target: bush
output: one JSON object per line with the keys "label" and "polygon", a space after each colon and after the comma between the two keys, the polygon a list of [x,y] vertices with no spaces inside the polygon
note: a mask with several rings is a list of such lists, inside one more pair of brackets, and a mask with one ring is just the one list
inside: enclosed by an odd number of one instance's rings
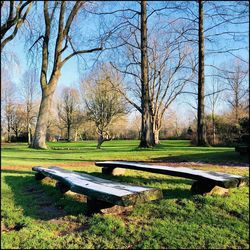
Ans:
{"label": "bush", "polygon": [[28,133],[26,132],[21,132],[18,137],[17,137],[13,135],[11,137],[11,142],[28,142]]}

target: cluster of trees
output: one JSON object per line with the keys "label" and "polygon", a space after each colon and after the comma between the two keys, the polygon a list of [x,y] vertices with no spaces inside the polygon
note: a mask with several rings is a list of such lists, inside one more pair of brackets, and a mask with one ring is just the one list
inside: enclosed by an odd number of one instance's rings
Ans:
{"label": "cluster of trees", "polygon": [[[1,1],[1,10],[4,14],[1,23],[1,53],[8,42],[14,39],[19,29],[24,28],[28,53],[38,69],[40,76],[35,78],[29,71],[22,81],[27,91],[30,81],[33,89],[40,82],[41,99],[37,116],[32,115],[35,109],[35,89],[23,93],[24,105],[13,104],[15,98],[7,93],[13,84],[6,83],[3,88],[4,114],[9,140],[11,130],[19,135],[21,123],[26,129],[30,146],[34,148],[46,148],[46,135],[51,126],[51,113],[56,106],[58,124],[67,131],[67,140],[71,139],[72,129],[76,139],[82,125],[91,122],[95,125],[98,136],[98,148],[103,141],[112,139],[109,128],[112,123],[120,117],[124,117],[132,107],[141,114],[140,124],[140,147],[151,147],[159,143],[160,132],[163,127],[163,120],[173,103],[181,97],[194,96],[196,113],[196,127],[185,130],[195,135],[197,145],[207,145],[209,136],[206,132],[211,130],[208,126],[211,120],[213,144],[216,140],[216,108],[222,95],[231,106],[228,113],[234,113],[233,124],[239,124],[241,116],[247,116],[246,110],[249,106],[248,94],[248,62],[242,57],[242,51],[248,36],[248,2],[213,2],[200,0],[196,2],[157,2],[153,4],[143,0],[139,2],[119,2],[115,5],[103,2],[65,1],[44,2],[22,1]],[[68,88],[63,90],[60,102],[56,103],[54,95],[65,64],[74,57],[84,61],[85,54],[93,54],[99,63],[81,83],[79,88]],[[234,64],[227,68],[221,65],[205,63],[205,56],[217,57],[223,53],[235,59]],[[84,24],[88,18],[94,18],[99,20],[97,32],[91,37],[87,35]],[[209,83],[211,92],[206,94],[205,81]],[[236,48],[224,43],[229,40],[236,44]],[[31,128],[35,124],[35,130],[31,141]],[[211,110],[211,119],[206,114],[206,108]],[[43,8],[40,12],[34,5]],[[212,45],[206,48],[204,43]],[[25,119],[21,122],[18,116]]]}
{"label": "cluster of trees", "polygon": [[39,104],[38,100],[39,92],[39,88],[36,71],[33,70],[27,71],[23,74],[19,88],[11,80],[10,72],[6,69],[2,68],[1,71],[2,78],[1,87],[1,132],[3,132],[3,128],[6,127],[6,139],[9,143],[11,140],[11,136],[14,132],[16,141],[21,133],[26,135],[29,144],[31,143],[31,139],[32,133],[31,128],[35,123],[37,115],[37,108]]}

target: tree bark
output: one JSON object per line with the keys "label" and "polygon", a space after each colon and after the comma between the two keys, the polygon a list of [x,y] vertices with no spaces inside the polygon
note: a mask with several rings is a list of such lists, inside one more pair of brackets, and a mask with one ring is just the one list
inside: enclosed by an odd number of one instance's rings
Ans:
{"label": "tree bark", "polygon": [[71,127],[68,123],[67,130],[67,140],[70,141],[70,135]]}
{"label": "tree bark", "polygon": [[153,123],[151,115],[151,111],[149,91],[148,70],[148,66],[147,43],[147,19],[146,2],[147,1],[143,0],[141,2],[141,105],[142,113],[141,111],[142,116],[141,123],[141,132],[140,147],[145,147],[143,148],[151,147],[155,145],[154,140],[153,127]]}
{"label": "tree bark", "polygon": [[32,144],[32,148],[41,149],[47,149],[46,142],[46,136],[47,126],[51,109],[51,105],[53,97],[54,91],[54,89],[51,91],[45,89],[42,93],[42,98],[39,110],[38,118],[37,122],[36,127],[34,138]]}
{"label": "tree bark", "polygon": [[99,134],[97,147],[95,148],[100,149],[102,144],[104,141],[108,141],[112,140],[112,139],[111,135],[110,137],[109,134],[107,134],[105,139],[105,136],[102,134],[105,132],[101,132],[97,133]]}
{"label": "tree bark", "polygon": [[103,137],[101,134],[98,138],[98,143],[96,148],[99,149],[100,149],[102,144],[104,141]]}
{"label": "tree bark", "polygon": [[74,140],[76,142],[78,138],[78,129],[75,129],[75,133]]}
{"label": "tree bark", "polygon": [[205,146],[207,145],[205,129],[205,125],[204,106],[204,86],[205,82],[204,73],[204,40],[203,19],[203,1],[199,0],[198,5],[199,3],[199,60],[198,81],[198,99],[197,120],[197,145],[200,146]]}
{"label": "tree bark", "polygon": [[27,129],[28,143],[29,146],[31,143],[31,133],[30,122],[28,122]]}
{"label": "tree bark", "polygon": [[160,130],[155,129],[154,132],[154,140],[156,145],[159,144],[160,144],[159,135]]}
{"label": "tree bark", "polygon": [[7,129],[7,133],[8,141],[10,144],[11,140],[11,130],[9,121],[8,120]]}

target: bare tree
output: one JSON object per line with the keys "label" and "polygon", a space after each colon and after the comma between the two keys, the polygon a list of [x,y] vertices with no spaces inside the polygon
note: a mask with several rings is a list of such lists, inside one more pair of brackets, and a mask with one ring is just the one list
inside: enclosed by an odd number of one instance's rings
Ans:
{"label": "bare tree", "polygon": [[182,94],[186,87],[189,82],[193,79],[194,73],[194,65],[191,56],[192,54],[187,45],[183,47],[180,45],[182,41],[176,38],[174,44],[173,41],[165,42],[165,46],[159,44],[158,48],[154,45],[152,49],[152,54],[150,58],[150,99],[152,110],[152,118],[154,138],[156,144],[160,143],[159,142],[159,136],[160,130],[162,126],[162,121],[165,113],[178,96]]}
{"label": "bare tree", "polygon": [[151,121],[152,114],[151,111],[152,109],[150,105],[149,87],[148,74],[148,51],[147,53],[148,46],[147,23],[147,11],[146,7],[147,3],[146,0],[142,0],[141,3],[141,14],[140,12],[141,18],[141,62],[141,110],[142,118],[141,120],[142,124],[141,129],[141,134],[140,147],[150,147],[155,145],[154,137],[153,132],[153,125]]}
{"label": "bare tree", "polygon": [[125,113],[126,106],[123,99],[121,95],[117,94],[117,92],[113,90],[109,80],[110,76],[105,73],[100,72],[97,78],[88,80],[83,83],[86,94],[85,95],[85,102],[87,110],[87,118],[95,123],[96,129],[97,127],[98,141],[97,148],[99,149],[104,141],[112,140],[112,136],[110,134],[109,127],[114,120]]}
{"label": "bare tree", "polygon": [[[32,148],[47,148],[45,141],[47,124],[54,92],[56,88],[61,72],[63,65],[73,57],[82,54],[90,53],[101,50],[101,47],[82,50],[77,50],[74,45],[72,36],[70,30],[74,19],[77,15],[80,9],[84,7],[88,2],[78,1],[73,3],[64,1],[57,1],[53,2],[43,1],[43,9],[45,30],[34,43],[33,46],[37,45],[42,38],[42,57],[40,81],[42,92],[42,97],[34,136],[32,144]],[[55,23],[59,24],[54,31]],[[51,62],[52,68],[48,67]]]}
{"label": "bare tree", "polygon": [[85,125],[84,121],[86,120],[86,115],[84,110],[80,109],[78,109],[75,114],[75,118],[73,126],[74,134],[73,140],[76,141],[77,141],[80,136],[81,139],[80,132],[81,128]]}
{"label": "bare tree", "polygon": [[[184,23],[178,26],[179,21],[174,22],[171,20],[166,24],[159,18],[153,19],[151,24],[149,21],[152,16],[157,15],[161,11],[171,7],[167,5],[159,9],[151,7],[147,14],[146,1],[140,1],[140,10],[128,8],[120,9],[113,12],[119,12],[122,20],[112,31],[115,30],[114,34],[114,51],[117,50],[111,58],[111,64],[116,71],[120,73],[123,77],[125,85],[123,86],[116,81],[112,84],[115,89],[124,96],[129,103],[140,112],[142,117],[140,147],[149,147],[159,143],[159,132],[161,128],[161,123],[164,113],[173,102],[183,91],[188,82],[191,81],[194,73],[194,66],[190,56],[191,51],[187,42],[185,45],[181,35],[186,32]],[[147,32],[149,22],[150,30],[149,35]]]}
{"label": "bare tree", "polygon": [[[177,32],[172,31],[181,28],[174,24],[165,32],[159,31],[155,32],[149,41],[148,47],[149,49],[148,56],[148,75],[149,99],[148,101],[150,109],[150,130],[152,130],[154,144],[159,144],[159,134],[162,126],[162,122],[164,114],[175,100],[180,95],[185,91],[185,87],[193,80],[195,67],[192,57],[192,51],[188,44],[183,42],[182,36]],[[124,96],[127,101],[141,113],[143,113],[140,103],[142,103],[141,99],[142,93],[141,77],[139,76],[140,68],[139,52],[140,48],[136,43],[132,46],[128,46],[125,57],[127,57],[128,62],[125,70],[122,70],[115,65],[112,66],[119,72],[132,75],[133,83],[129,86],[122,87],[117,81],[112,84],[115,89]],[[169,34],[168,40],[160,39],[156,36],[160,34]],[[135,34],[135,40],[139,40],[138,39]]]}
{"label": "bare tree", "polygon": [[1,73],[2,77],[1,82],[1,110],[5,119],[6,123],[7,131],[7,141],[10,142],[11,140],[11,133],[12,127],[11,129],[12,122],[14,118],[15,105],[14,101],[16,92],[16,88],[13,82],[11,81],[7,71],[3,69],[1,69]]}
{"label": "bare tree", "polygon": [[[113,15],[118,14],[118,19],[117,19],[119,23],[114,25],[114,27],[107,27],[106,37],[113,37],[114,42],[109,49],[115,50],[118,48],[125,46],[129,46],[133,47],[134,45],[131,40],[135,34],[134,29],[140,32],[140,37],[135,46],[138,50],[140,54],[140,58],[137,64],[140,68],[140,72],[138,72],[138,77],[140,74],[140,104],[138,105],[134,103],[136,102],[130,103],[134,106],[140,111],[142,117],[141,122],[141,134],[140,147],[151,147],[155,145],[154,140],[153,129],[153,125],[151,121],[151,112],[149,92],[148,69],[148,44],[147,23],[148,19],[147,12],[147,0],[143,0],[138,2],[140,10],[135,10],[129,7],[127,8],[123,7],[117,10],[99,13],[97,14],[104,14]],[[130,73],[126,70],[119,71],[126,75]],[[136,20],[137,23],[134,28],[133,20]],[[116,69],[116,67],[112,62],[112,64]],[[122,19],[121,21],[120,16]]]}
{"label": "bare tree", "polygon": [[76,127],[81,121],[80,107],[80,103],[79,94],[77,90],[72,88],[64,88],[62,92],[60,100],[57,107],[58,107],[58,115],[60,119],[63,123],[67,130],[67,140],[70,141],[71,139],[71,134],[72,128]]}
{"label": "bare tree", "polygon": [[211,95],[207,96],[210,98],[208,98],[210,103],[209,108],[210,106],[212,121],[212,144],[215,145],[216,137],[216,110],[220,100],[221,93],[221,88],[219,83],[219,79],[215,77],[213,77],[212,80],[212,84]]}
{"label": "bare tree", "polygon": [[39,81],[36,70],[28,70],[23,74],[23,78],[22,78],[20,91],[22,99],[23,99],[25,107],[25,110],[26,130],[28,137],[28,145],[31,145],[32,131],[32,125],[34,121],[34,120],[37,116],[36,104],[38,100],[39,92],[39,88],[38,83]]}
{"label": "bare tree", "polygon": [[11,128],[15,134],[16,140],[18,139],[18,136],[21,131],[25,128],[25,121],[24,108],[22,104],[16,104],[14,107],[14,109],[12,115],[11,124]]}
{"label": "bare tree", "polygon": [[198,146],[202,146],[207,145],[205,127],[205,114],[204,97],[205,87],[204,66],[205,57],[204,52],[204,41],[203,14],[203,2],[204,1],[200,0],[198,1],[199,7],[199,16],[198,43],[199,50],[198,55],[199,60],[198,69],[198,96],[197,117],[197,144]]}
{"label": "bare tree", "polygon": [[[189,25],[188,33],[183,34],[187,41],[192,41],[198,48],[198,78],[197,91],[193,94],[197,95],[197,145],[204,146],[208,143],[206,142],[205,119],[205,80],[213,75],[205,74],[205,67],[209,69],[210,67],[218,69],[217,65],[205,63],[205,55],[207,59],[211,55],[223,54],[231,58],[237,58],[243,62],[247,62],[242,56],[235,54],[239,51],[243,51],[247,48],[243,43],[244,39],[247,37],[249,32],[246,28],[249,21],[249,13],[248,9],[249,5],[246,1],[235,1],[229,2],[217,1],[208,1],[198,0],[197,3],[193,2],[181,2],[177,4],[176,9],[182,14],[180,19],[185,19]],[[204,27],[203,22],[206,21],[207,25]],[[206,41],[206,52],[204,44]]]}
{"label": "bare tree", "polygon": [[249,93],[249,71],[240,61],[236,60],[233,65],[229,65],[229,68],[224,70],[224,75],[226,83],[227,89],[226,100],[234,114],[234,122],[237,123],[239,122],[240,114],[241,112],[244,108],[244,104]]}
{"label": "bare tree", "polygon": [[1,52],[6,44],[10,41],[13,40],[17,33],[20,28],[26,19],[27,16],[33,4],[33,1],[1,1],[0,7],[1,9]]}

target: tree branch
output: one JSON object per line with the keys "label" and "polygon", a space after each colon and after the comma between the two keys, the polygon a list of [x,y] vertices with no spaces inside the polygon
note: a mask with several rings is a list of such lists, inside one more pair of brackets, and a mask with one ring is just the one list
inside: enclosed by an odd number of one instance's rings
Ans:
{"label": "tree branch", "polygon": [[62,67],[65,63],[67,61],[74,56],[80,54],[91,53],[97,51],[103,50],[103,48],[101,47],[97,48],[85,50],[82,50],[76,51],[69,55],[61,62],[60,67]]}

